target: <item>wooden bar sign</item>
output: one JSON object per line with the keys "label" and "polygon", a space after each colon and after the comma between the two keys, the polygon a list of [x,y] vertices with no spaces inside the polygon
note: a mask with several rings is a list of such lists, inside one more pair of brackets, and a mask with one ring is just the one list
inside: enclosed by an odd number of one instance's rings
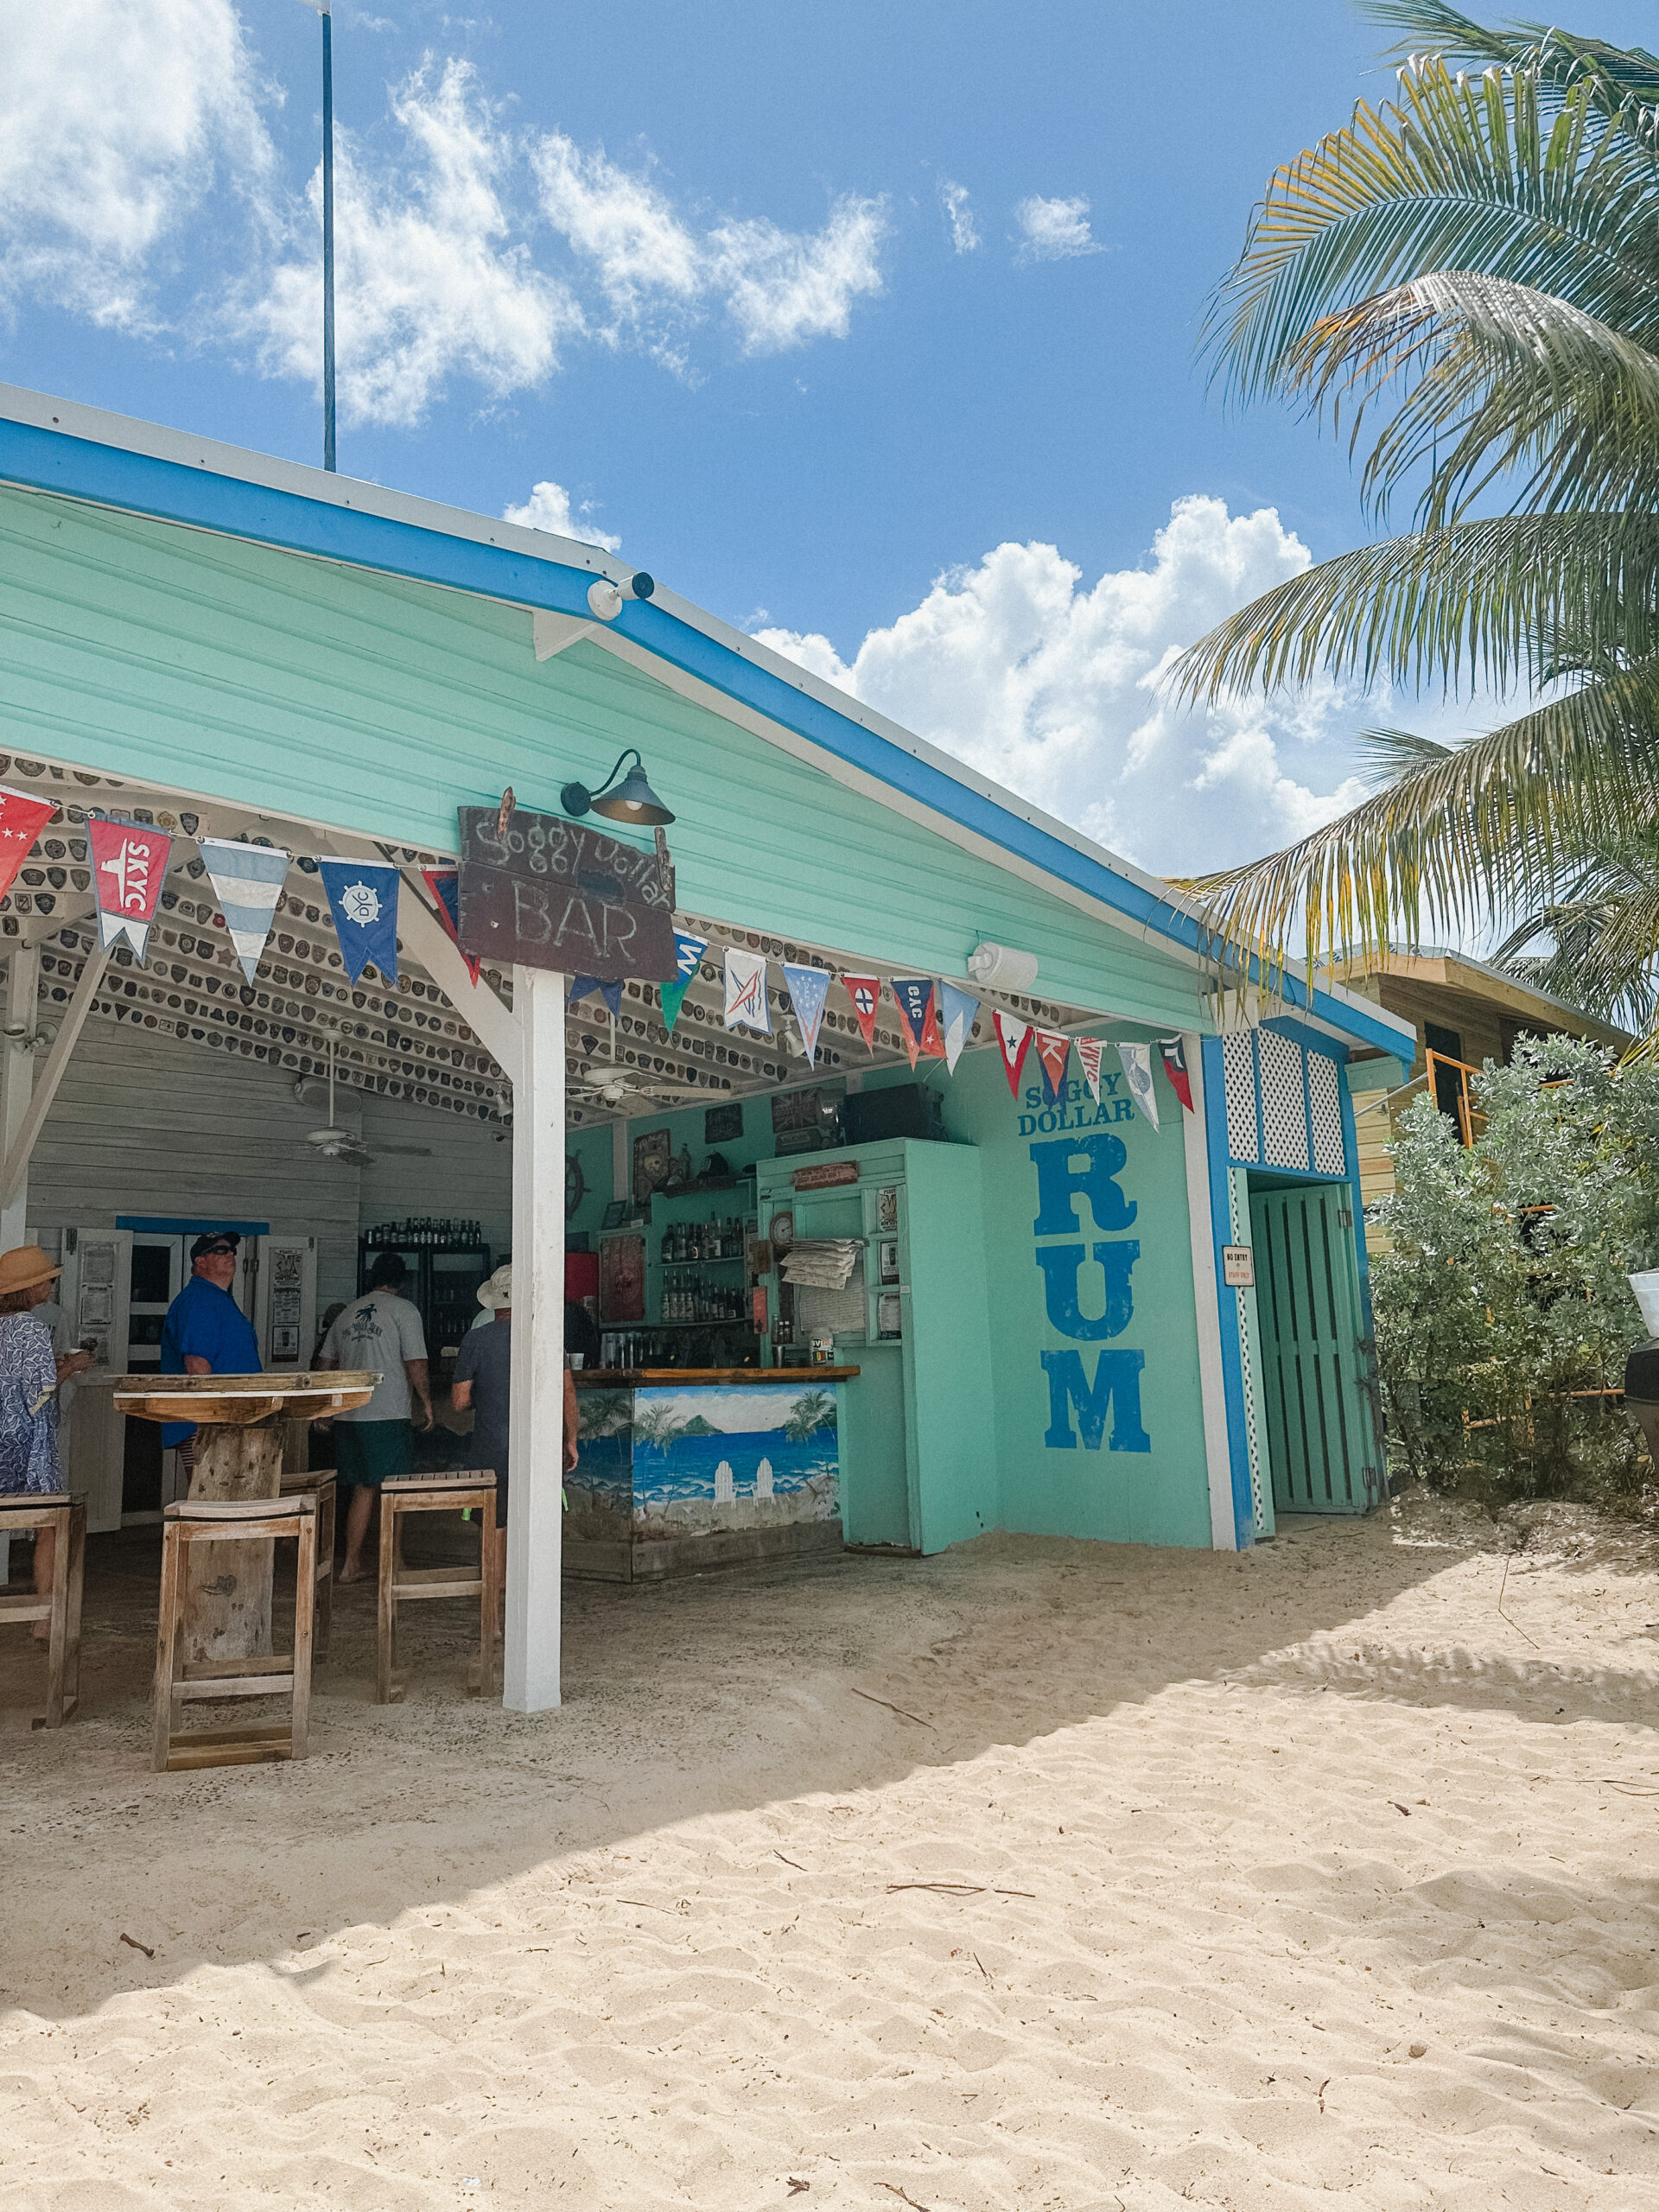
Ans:
{"label": "wooden bar sign", "polygon": [[615,982],[629,978],[668,981],[677,972],[672,924],[674,884],[665,850],[646,852],[564,817],[515,809],[501,828],[499,808],[461,808],[458,940],[465,954]]}
{"label": "wooden bar sign", "polygon": [[840,1161],[816,1166],[796,1171],[791,1176],[791,1186],[797,1192],[858,1183],[860,1177],[860,1166],[857,1161]]}

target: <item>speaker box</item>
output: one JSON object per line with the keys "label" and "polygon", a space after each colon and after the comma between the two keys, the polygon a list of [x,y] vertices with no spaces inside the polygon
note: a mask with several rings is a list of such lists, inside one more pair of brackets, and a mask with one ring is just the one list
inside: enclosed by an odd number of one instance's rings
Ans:
{"label": "speaker box", "polygon": [[849,1093],[842,1102],[842,1122],[848,1143],[854,1145],[894,1138],[938,1140],[941,1136],[941,1102],[938,1093],[919,1084]]}

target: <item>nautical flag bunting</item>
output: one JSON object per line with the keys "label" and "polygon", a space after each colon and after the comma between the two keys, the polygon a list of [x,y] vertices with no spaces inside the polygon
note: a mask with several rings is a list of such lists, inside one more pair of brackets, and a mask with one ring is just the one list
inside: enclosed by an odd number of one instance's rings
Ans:
{"label": "nautical flag bunting", "polygon": [[141,963],[144,960],[149,928],[156,912],[165,877],[171,842],[169,834],[149,826],[113,818],[88,817],[87,827],[101,946],[108,948],[124,935]]}
{"label": "nautical flag bunting", "polygon": [[766,981],[766,956],[728,946],[725,954],[724,1023],[729,1028],[745,1027],[768,1036],[772,1033]]}
{"label": "nautical flag bunting", "polygon": [[461,952],[474,987],[477,987],[480,971],[480,960],[460,947],[458,934],[458,871],[454,869],[436,870],[421,869],[422,877],[435,902],[440,924]]}
{"label": "nautical flag bunting", "polygon": [[874,1027],[880,995],[880,977],[843,974],[842,980],[850,999],[861,1034],[872,1056],[874,1051]]}
{"label": "nautical flag bunting", "polygon": [[940,986],[944,1044],[948,1069],[953,1076],[957,1062],[973,1029],[981,1002],[977,998],[946,980]]}
{"label": "nautical flag bunting", "polygon": [[590,976],[572,976],[568,1004],[573,1005],[591,993],[598,993],[613,1020],[620,1015],[623,987],[622,980],[609,982]]}
{"label": "nautical flag bunting", "polygon": [[944,1046],[938,1027],[931,978],[893,977],[891,988],[903,1019],[903,1034],[912,1069],[915,1068],[918,1056],[944,1057]]}
{"label": "nautical flag bunting", "polygon": [[823,1014],[831,971],[818,967],[783,964],[783,971],[800,1029],[805,1056],[810,1065],[815,1065],[816,1046]]}
{"label": "nautical flag bunting", "polygon": [[320,860],[319,868],[330,902],[340,949],[350,981],[358,982],[365,967],[372,965],[387,985],[395,986],[397,974],[397,924],[400,877],[397,866],[386,862],[332,858]]}
{"label": "nautical flag bunting", "polygon": [[1155,1132],[1160,1127],[1152,1067],[1150,1047],[1143,1043],[1119,1043],[1117,1049],[1135,1105],[1145,1116]]}
{"label": "nautical flag bunting", "polygon": [[1072,1040],[1091,1096],[1097,1103],[1101,1096],[1101,1062],[1104,1047],[1103,1040],[1081,1038]]}
{"label": "nautical flag bunting", "polygon": [[676,974],[659,987],[665,1031],[671,1033],[691,982],[696,979],[702,956],[708,949],[708,938],[677,930],[674,932],[676,953]]}
{"label": "nautical flag bunting", "polygon": [[1195,1111],[1189,1071],[1185,1058],[1183,1041],[1180,1034],[1160,1039],[1160,1049],[1166,1074],[1185,1112]]}
{"label": "nautical flag bunting", "polygon": [[993,1022],[1005,1072],[1011,1092],[1017,1101],[1021,1071],[1033,1033],[1030,1026],[997,1008],[993,1011]]}
{"label": "nautical flag bunting", "polygon": [[28,856],[39,833],[57,809],[54,801],[0,785],[0,897],[9,892],[22,863]]}
{"label": "nautical flag bunting", "polygon": [[1052,1033],[1038,1029],[1034,1033],[1036,1046],[1042,1068],[1045,1100],[1047,1104],[1056,1104],[1061,1097],[1071,1048],[1071,1039],[1063,1033]]}
{"label": "nautical flag bunting", "polygon": [[248,982],[253,983],[272,923],[291,855],[282,849],[205,836],[197,837],[200,855],[216,893],[232,944]]}

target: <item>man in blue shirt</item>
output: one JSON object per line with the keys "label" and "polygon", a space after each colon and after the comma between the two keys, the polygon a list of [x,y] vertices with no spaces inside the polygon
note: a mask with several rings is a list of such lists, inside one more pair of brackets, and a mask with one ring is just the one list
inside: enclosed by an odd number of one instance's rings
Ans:
{"label": "man in blue shirt", "polygon": [[[165,1374],[250,1374],[262,1371],[256,1333],[232,1296],[240,1233],[226,1230],[200,1235],[191,1246],[192,1275],[168,1310],[161,1342],[161,1371]],[[175,1422],[162,1425],[162,1443],[164,1449],[185,1445],[196,1435],[195,1424]]]}

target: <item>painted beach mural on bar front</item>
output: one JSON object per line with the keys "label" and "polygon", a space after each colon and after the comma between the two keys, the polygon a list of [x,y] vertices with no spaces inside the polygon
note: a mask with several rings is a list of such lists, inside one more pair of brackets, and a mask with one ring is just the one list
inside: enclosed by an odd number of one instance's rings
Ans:
{"label": "painted beach mural on bar front", "polygon": [[570,1538],[652,1540],[835,1519],[839,1516],[837,1415],[834,1385],[792,1382],[737,1387],[657,1385],[582,1394],[582,1464],[567,1485]]}

